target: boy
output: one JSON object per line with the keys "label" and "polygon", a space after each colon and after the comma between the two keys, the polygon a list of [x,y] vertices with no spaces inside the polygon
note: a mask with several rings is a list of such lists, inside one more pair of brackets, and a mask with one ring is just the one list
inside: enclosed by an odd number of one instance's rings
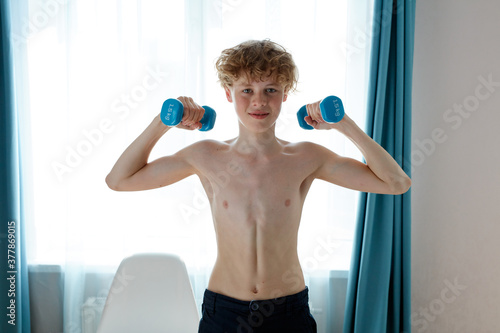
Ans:
{"label": "boy", "polygon": [[[316,324],[308,308],[308,290],[305,284],[297,253],[297,236],[304,200],[314,179],[319,179],[359,191],[393,194],[401,194],[409,189],[412,182],[390,155],[360,129],[347,115],[337,124],[323,122],[318,102],[307,105],[308,116],[304,120],[316,129],[336,129],[348,137],[363,153],[366,164],[353,159],[342,157],[321,146],[308,142],[290,143],[275,137],[275,125],[283,103],[295,88],[297,81],[297,69],[290,54],[281,46],[268,40],[260,41],[249,41],[223,51],[216,64],[219,79],[229,102],[233,103],[239,120],[239,137],[222,142],[206,140],[195,143],[172,155],[148,162],[149,154],[156,143],[170,128],[163,124],[158,116],[134,142],[122,154],[105,180],[112,190],[123,191],[147,190],[169,185],[194,174],[199,177],[209,199],[217,238],[218,254],[204,297],[199,332],[316,332]],[[200,127],[204,110],[189,97],[178,97],[184,106],[184,116],[178,128],[193,130]],[[227,170],[231,177],[225,186],[218,186],[215,175],[222,170]]]}

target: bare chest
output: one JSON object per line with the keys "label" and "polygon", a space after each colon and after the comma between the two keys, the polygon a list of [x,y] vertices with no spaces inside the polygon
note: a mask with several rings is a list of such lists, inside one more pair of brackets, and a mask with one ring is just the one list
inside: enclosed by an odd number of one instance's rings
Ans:
{"label": "bare chest", "polygon": [[266,223],[272,221],[281,221],[300,218],[300,213],[306,195],[312,180],[308,179],[312,171],[312,166],[298,157],[286,155],[269,160],[263,161],[246,160],[242,158],[222,154],[218,158],[214,158],[210,167],[205,172],[202,182],[212,205],[212,209],[216,219],[227,218],[231,220],[247,221],[251,223],[258,222]]}

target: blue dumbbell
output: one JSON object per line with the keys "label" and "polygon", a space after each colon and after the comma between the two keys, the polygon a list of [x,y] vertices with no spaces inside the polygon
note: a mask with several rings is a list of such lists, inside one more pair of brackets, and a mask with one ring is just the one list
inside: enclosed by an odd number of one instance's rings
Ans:
{"label": "blue dumbbell", "polygon": [[[168,99],[163,103],[161,111],[161,119],[164,124],[168,126],[175,126],[181,122],[183,115],[183,104],[179,100],[171,98],[172,99]],[[216,112],[211,108],[207,106],[202,106],[205,111],[203,116],[200,121],[203,126],[198,130],[203,131],[208,131],[212,129],[214,125],[216,118]]]}
{"label": "blue dumbbell", "polygon": [[[326,122],[331,123],[336,123],[343,119],[344,113],[344,108],[341,99],[335,96],[329,96],[320,101],[320,110],[323,118]],[[297,116],[300,127],[304,129],[310,130],[315,129],[305,122],[304,118],[308,115],[307,110],[305,105],[297,112]]]}

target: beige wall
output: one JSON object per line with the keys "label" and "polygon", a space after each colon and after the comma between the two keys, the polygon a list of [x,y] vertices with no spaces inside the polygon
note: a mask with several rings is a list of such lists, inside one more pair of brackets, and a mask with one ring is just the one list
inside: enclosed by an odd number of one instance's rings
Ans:
{"label": "beige wall", "polygon": [[413,93],[413,123],[412,252],[412,312],[413,332],[458,332],[475,333],[500,332],[500,1],[492,0],[469,1],[464,0],[417,1]]}

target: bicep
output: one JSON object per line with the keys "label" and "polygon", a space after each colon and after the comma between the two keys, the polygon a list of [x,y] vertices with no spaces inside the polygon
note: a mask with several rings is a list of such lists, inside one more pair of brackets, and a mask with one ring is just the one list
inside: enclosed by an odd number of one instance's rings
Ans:
{"label": "bicep", "polygon": [[132,191],[147,190],[161,187],[169,185],[179,181],[195,173],[195,169],[188,160],[184,151],[181,151],[172,155],[159,158],[147,164],[133,175],[126,179],[122,180],[117,190],[124,191]]}
{"label": "bicep", "polygon": [[375,175],[367,165],[355,159],[340,156],[332,152],[328,152],[323,154],[322,162],[315,175],[316,178],[350,189],[365,192],[388,194],[392,193],[390,186]]}

